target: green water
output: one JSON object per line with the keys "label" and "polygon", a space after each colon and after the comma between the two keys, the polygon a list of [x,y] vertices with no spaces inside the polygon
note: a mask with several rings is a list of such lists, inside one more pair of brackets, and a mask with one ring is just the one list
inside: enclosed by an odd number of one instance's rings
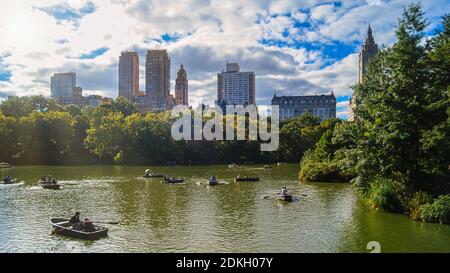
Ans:
{"label": "green water", "polygon": [[[0,171],[0,176],[12,175],[25,182],[18,185],[0,185],[0,252],[369,252],[366,248],[368,241],[379,241],[382,252],[450,252],[450,226],[411,221],[406,216],[371,210],[358,198],[351,186],[344,184],[321,183],[317,184],[302,184],[297,181],[298,165],[287,165],[264,171],[260,166],[246,166],[233,170],[225,166],[181,167],[151,167],[154,172],[186,178],[186,183],[178,185],[162,184],[160,179],[141,179],[145,167],[94,166],[90,167],[19,167]],[[108,237],[97,241],[84,241],[62,237],[51,233],[50,217],[69,217],[75,211],[81,211],[82,216],[99,221],[119,221],[119,225],[105,225],[111,228]],[[63,187],[59,191],[45,190],[37,185],[38,178],[50,174],[59,179]],[[288,186],[294,194],[301,197],[298,202],[282,203],[275,199],[275,194],[283,184]],[[232,182],[236,174],[261,176],[261,182]],[[212,187],[203,184],[210,175],[216,175],[229,184]]]}

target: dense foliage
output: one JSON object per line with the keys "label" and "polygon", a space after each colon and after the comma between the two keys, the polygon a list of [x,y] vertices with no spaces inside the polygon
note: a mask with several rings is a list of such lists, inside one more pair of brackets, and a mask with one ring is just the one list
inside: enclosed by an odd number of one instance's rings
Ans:
{"label": "dense foliage", "polygon": [[[391,47],[383,49],[378,55],[371,60],[362,82],[354,87],[358,105],[356,109],[357,118],[356,122],[345,122],[338,124],[327,132],[322,146],[317,145],[314,151],[307,155],[300,164],[304,180],[313,180],[317,177],[331,175],[352,178],[354,183],[368,199],[373,206],[396,212],[410,211],[411,218],[445,222],[450,205],[447,200],[450,189],[449,165],[450,161],[450,109],[449,105],[450,81],[450,15],[442,17],[442,28],[430,39],[425,39],[426,20],[419,4],[413,4],[406,9],[398,24],[396,32],[397,42]],[[433,203],[427,196],[436,197],[441,194],[445,194]]]}
{"label": "dense foliage", "polygon": [[[185,164],[196,164],[258,162],[264,163],[280,161],[291,162],[298,162],[305,152],[311,148],[330,125],[330,121],[322,123],[318,118],[308,114],[283,122],[280,129],[280,149],[276,152],[260,152],[260,141],[174,141],[171,135],[171,126],[174,121],[170,116],[170,112],[140,114],[134,104],[123,98],[119,98],[110,104],[105,104],[98,108],[59,105],[52,100],[40,96],[28,97],[11,98],[0,104],[0,161],[22,164],[114,163],[137,164],[143,163],[162,164],[170,163]],[[204,123],[209,118],[204,117]]]}

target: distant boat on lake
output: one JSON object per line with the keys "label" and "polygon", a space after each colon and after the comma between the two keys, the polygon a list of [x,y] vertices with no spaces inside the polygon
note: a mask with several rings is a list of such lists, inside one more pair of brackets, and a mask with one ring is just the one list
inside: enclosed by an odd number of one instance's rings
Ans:
{"label": "distant boat on lake", "polygon": [[5,168],[12,168],[13,167],[10,163],[2,162],[0,164],[0,169]]}
{"label": "distant boat on lake", "polygon": [[216,176],[211,176],[208,182],[209,185],[218,185],[219,183],[219,182]]}
{"label": "distant boat on lake", "polygon": [[164,182],[169,184],[173,184],[182,183],[184,182],[184,179],[178,179],[171,177],[173,178],[165,177],[164,178]]}
{"label": "distant boat on lake", "polygon": [[51,218],[50,222],[55,232],[55,233],[70,237],[72,237],[87,240],[93,240],[101,238],[107,236],[108,230],[110,229],[100,226],[94,225],[95,231],[90,232],[81,230],[77,230],[72,227],[72,225],[68,219],[56,218]]}
{"label": "distant boat on lake", "polygon": [[6,177],[2,180],[4,184],[13,184],[17,183],[17,179],[16,179],[11,176],[8,176]]}
{"label": "distant boat on lake", "polygon": [[282,187],[281,191],[277,194],[277,196],[278,200],[282,201],[291,202],[293,201],[293,195],[288,191],[287,187]]}
{"label": "distant boat on lake", "polygon": [[151,172],[152,171],[148,169],[144,171],[146,172],[145,173],[143,177],[146,178],[162,178],[166,176],[163,174],[155,174]]}
{"label": "distant boat on lake", "polygon": [[56,190],[60,189],[61,185],[57,182],[55,178],[53,178],[50,176],[44,176],[40,178],[39,183],[42,187],[42,188],[47,189],[51,189]]}
{"label": "distant boat on lake", "polygon": [[258,177],[247,177],[249,176],[242,177],[238,176],[235,178],[235,182],[255,182],[260,181],[260,178]]}

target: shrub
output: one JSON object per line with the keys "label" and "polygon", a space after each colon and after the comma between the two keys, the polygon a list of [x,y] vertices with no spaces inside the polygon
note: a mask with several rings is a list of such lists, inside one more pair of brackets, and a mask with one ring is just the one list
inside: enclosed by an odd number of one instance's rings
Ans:
{"label": "shrub", "polygon": [[420,216],[423,221],[430,222],[438,222],[442,224],[445,223],[450,223],[450,195],[441,195],[431,204],[425,204],[420,207]]}
{"label": "shrub", "polygon": [[371,184],[368,193],[368,197],[369,202],[373,207],[377,208],[381,208],[387,211],[394,212],[401,212],[403,209],[403,199],[402,192],[404,192],[404,188],[402,184],[393,180],[385,178],[377,177]]}
{"label": "shrub", "polygon": [[348,182],[347,178],[342,175],[336,163],[332,160],[328,158],[319,160],[315,154],[315,152],[308,151],[303,158],[301,162],[299,177],[301,181],[326,182]]}
{"label": "shrub", "polygon": [[409,205],[409,215],[412,220],[419,220],[421,219],[420,214],[421,209],[420,209],[422,205],[428,204],[433,202],[433,198],[428,194],[422,191],[420,191],[415,193],[412,199],[410,200]]}

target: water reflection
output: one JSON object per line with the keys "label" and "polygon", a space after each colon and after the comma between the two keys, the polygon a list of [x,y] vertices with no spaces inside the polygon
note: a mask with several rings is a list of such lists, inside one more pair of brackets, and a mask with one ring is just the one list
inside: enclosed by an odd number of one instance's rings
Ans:
{"label": "water reflection", "polygon": [[[26,182],[22,185],[0,185],[0,252],[218,252],[367,252],[366,247],[368,241],[379,241],[383,251],[415,251],[450,252],[450,226],[438,225],[411,221],[405,216],[374,211],[361,202],[349,185],[328,183],[310,184],[299,183],[297,179],[298,165],[288,165],[267,170],[253,166],[230,169],[226,166],[169,167],[152,167],[153,172],[186,178],[186,183],[178,185],[161,184],[161,179],[142,179],[144,167],[99,166],[86,167],[21,167],[1,171],[2,176],[10,174]],[[68,217],[78,210],[83,216],[99,221],[119,221],[117,225],[104,224],[110,228],[109,237],[93,242],[71,239],[51,234],[50,217]],[[45,190],[37,185],[38,177],[50,174],[57,178],[63,185],[60,191]],[[300,198],[300,202],[284,203],[276,201],[275,194],[282,186],[286,186]],[[250,182],[234,183],[233,178],[237,175],[261,176],[261,182]],[[210,175],[215,175],[229,184],[212,187],[204,185]]]}

